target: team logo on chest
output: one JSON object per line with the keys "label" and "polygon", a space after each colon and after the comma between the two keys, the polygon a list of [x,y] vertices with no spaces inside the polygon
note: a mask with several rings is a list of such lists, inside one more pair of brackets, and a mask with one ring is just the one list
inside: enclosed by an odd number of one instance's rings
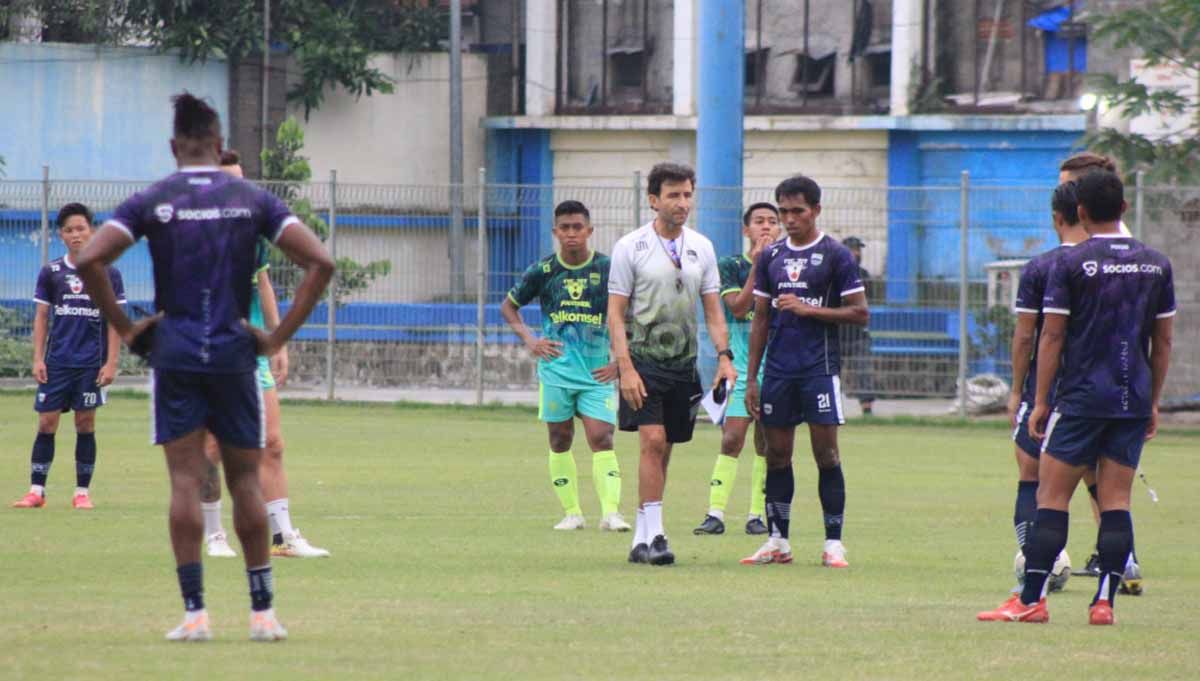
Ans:
{"label": "team logo on chest", "polygon": [[579,300],[588,284],[588,279],[564,279],[564,285],[572,300]]}
{"label": "team logo on chest", "polygon": [[1097,261],[1092,260],[1082,263],[1082,267],[1084,271],[1087,276],[1091,277],[1095,276],[1099,268]]}
{"label": "team logo on chest", "polygon": [[155,217],[163,224],[170,222],[174,214],[174,210],[172,205],[168,203],[160,203],[155,208]]}
{"label": "team logo on chest", "polygon": [[589,281],[590,285],[595,286],[599,286],[601,282],[601,274],[598,272],[593,272],[589,274]]}
{"label": "team logo on chest", "polygon": [[810,264],[815,267],[820,265],[823,260],[823,254],[819,253],[814,253],[811,257]]}
{"label": "team logo on chest", "polygon": [[65,277],[65,281],[73,294],[80,294],[83,289],[83,285],[80,279],[75,274],[67,274]]}
{"label": "team logo on chest", "polygon": [[807,262],[806,258],[789,258],[784,260],[784,268],[790,282],[797,282],[806,266]]}

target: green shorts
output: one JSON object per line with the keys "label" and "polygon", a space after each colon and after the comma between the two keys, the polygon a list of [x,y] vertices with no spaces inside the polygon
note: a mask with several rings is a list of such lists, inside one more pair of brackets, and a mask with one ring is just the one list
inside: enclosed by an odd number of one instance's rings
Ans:
{"label": "green shorts", "polygon": [[[726,409],[725,418],[751,418],[745,406],[746,384],[746,380],[744,372],[739,372],[734,388],[729,397],[730,401]],[[763,377],[763,372],[760,366],[759,378],[760,388]]]}
{"label": "green shorts", "polygon": [[616,411],[617,399],[615,386],[610,384],[584,389],[567,388],[539,383],[539,402],[538,419],[544,422],[555,423],[571,420],[576,414],[612,424],[616,424]]}
{"label": "green shorts", "polygon": [[269,360],[263,356],[257,356],[257,368],[256,373],[259,386],[263,391],[272,390],[276,388],[276,384],[270,369]]}

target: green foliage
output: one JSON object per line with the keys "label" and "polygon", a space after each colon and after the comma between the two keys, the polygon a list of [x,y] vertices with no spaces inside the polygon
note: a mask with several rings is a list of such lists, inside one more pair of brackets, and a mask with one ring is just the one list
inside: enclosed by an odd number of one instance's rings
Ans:
{"label": "green foliage", "polygon": [[[1190,116],[1194,123],[1186,133],[1173,140],[1159,140],[1111,129],[1102,129],[1090,134],[1084,142],[1088,147],[1115,156],[1124,171],[1130,174],[1142,169],[1150,182],[1187,183],[1200,179],[1200,126],[1196,125],[1200,109],[1197,102],[1170,91],[1150,92],[1146,86],[1131,79],[1120,80],[1108,74],[1091,79],[1099,97],[1126,119],[1151,113]],[[1200,70],[1200,0],[1161,0],[1144,6],[1095,17],[1092,41],[1097,45],[1107,44],[1118,49],[1134,47],[1139,49],[1151,66],[1173,65],[1185,69]]]}
{"label": "green foliage", "polygon": [[[290,117],[278,128],[275,146],[262,153],[264,179],[272,191],[289,205],[296,216],[325,241],[329,235],[329,225],[313,207],[310,199],[303,195],[302,190],[312,179],[312,172],[307,158],[301,154],[304,143],[304,132],[295,118]],[[363,264],[349,258],[338,258],[335,279],[338,305],[354,293],[365,289],[376,279],[388,275],[391,270],[391,261],[379,260]],[[280,298],[290,299],[300,281],[301,273],[281,252],[273,248],[271,253],[272,281]]]}
{"label": "green foliage", "polygon": [[21,377],[31,375],[32,345],[30,334],[31,322],[28,315],[14,309],[0,306],[0,377]]}

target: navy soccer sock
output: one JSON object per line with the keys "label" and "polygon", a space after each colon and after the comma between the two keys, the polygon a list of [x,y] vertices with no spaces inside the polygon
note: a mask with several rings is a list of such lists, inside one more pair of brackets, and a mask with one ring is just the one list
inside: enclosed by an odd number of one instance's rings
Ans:
{"label": "navy soccer sock", "polygon": [[770,536],[788,539],[789,535],[790,513],[790,508],[794,495],[794,474],[791,465],[779,468],[768,468],[765,483],[765,503]]}
{"label": "navy soccer sock", "polygon": [[268,610],[272,607],[273,595],[273,576],[270,564],[260,567],[247,569],[252,609],[256,611]]}
{"label": "navy soccer sock", "polygon": [[1112,605],[1125,570],[1125,565],[1133,545],[1133,527],[1130,512],[1122,510],[1101,512],[1098,546],[1101,570],[1097,593],[1092,602],[1105,599]]}
{"label": "navy soccer sock", "polygon": [[93,474],[97,454],[95,433],[77,433],[75,453],[77,486],[85,489],[89,487]]}
{"label": "navy soccer sock", "polygon": [[38,433],[32,449],[31,462],[31,484],[45,486],[47,478],[55,454],[55,433]]}
{"label": "navy soccer sock", "polygon": [[177,567],[177,574],[186,611],[204,610],[203,589],[203,570],[202,563],[196,562]]}
{"label": "navy soccer sock", "polygon": [[1068,512],[1042,508],[1038,510],[1032,535],[1027,542],[1025,553],[1026,559],[1026,572],[1021,601],[1027,605],[1035,604],[1045,596],[1045,586],[1056,558],[1067,544],[1069,516]]}
{"label": "navy soccer sock", "polygon": [[818,490],[823,512],[826,540],[841,540],[846,496],[844,476],[840,465],[830,468],[819,468]]}
{"label": "navy soccer sock", "polygon": [[1037,514],[1037,506],[1036,495],[1039,481],[1022,481],[1018,483],[1014,514],[1014,525],[1018,546],[1023,552],[1032,532],[1032,528]]}

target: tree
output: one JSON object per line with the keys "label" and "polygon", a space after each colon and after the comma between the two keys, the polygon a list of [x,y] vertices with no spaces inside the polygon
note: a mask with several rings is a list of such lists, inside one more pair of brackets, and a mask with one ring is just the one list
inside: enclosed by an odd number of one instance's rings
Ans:
{"label": "tree", "polygon": [[[293,117],[289,117],[278,129],[274,148],[264,151],[262,155],[264,180],[270,190],[286,202],[297,217],[324,241],[329,238],[329,226],[313,207],[311,201],[303,195],[303,187],[311,181],[312,173],[307,157],[300,155],[304,142],[303,129]],[[336,292],[339,305],[348,296],[369,286],[371,282],[390,273],[392,263],[388,260],[379,260],[361,264],[349,258],[337,258],[336,279]],[[273,249],[271,256],[272,282],[281,298],[290,299],[300,280],[300,273],[285,256]]]}
{"label": "tree", "polygon": [[[326,89],[336,85],[357,96],[393,92],[392,80],[368,63],[373,52],[409,52],[439,50],[447,26],[446,11],[436,3],[411,0],[277,0],[272,3],[270,19],[272,42],[286,46],[300,66],[300,78],[287,94],[290,101],[304,105],[306,116],[322,103]],[[0,4],[0,40],[13,17],[40,17],[44,34],[58,40],[104,44],[147,43],[161,51],[175,50],[189,63],[220,56],[235,61],[262,53],[263,0],[12,0]]]}
{"label": "tree", "polygon": [[[1187,115],[1194,122],[1185,133],[1169,139],[1152,139],[1140,134],[1105,128],[1088,135],[1086,146],[1116,157],[1123,171],[1131,174],[1142,169],[1150,182],[1178,183],[1185,184],[1200,179],[1200,103],[1172,91],[1153,91],[1132,79],[1121,80],[1110,75],[1092,77],[1099,98],[1126,120],[1144,114]],[[1195,73],[1200,67],[1200,0],[1161,0],[1152,4],[1096,17],[1094,21],[1094,45],[1107,41],[1117,49],[1138,47],[1151,66],[1171,65]]]}

